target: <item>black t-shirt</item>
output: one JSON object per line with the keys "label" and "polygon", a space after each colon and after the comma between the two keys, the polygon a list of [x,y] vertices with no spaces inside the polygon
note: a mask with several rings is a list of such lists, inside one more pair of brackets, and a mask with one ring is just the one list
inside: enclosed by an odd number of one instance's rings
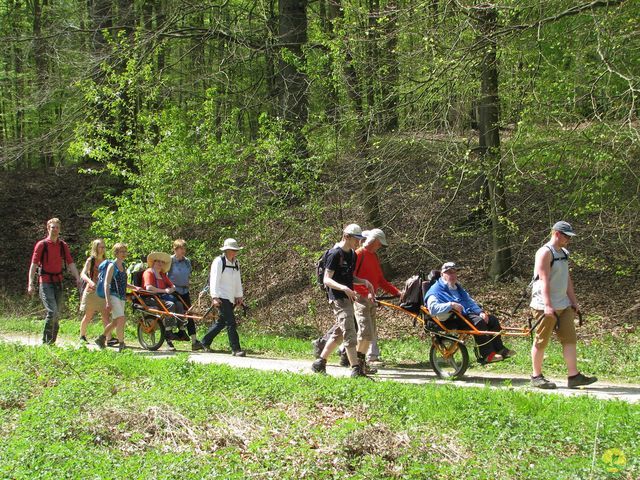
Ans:
{"label": "black t-shirt", "polygon": [[[326,262],[326,270],[330,270],[334,272],[332,279],[341,284],[353,289],[353,275],[355,267],[357,254],[352,250],[346,252],[339,247],[336,247],[329,252]],[[337,299],[348,298],[344,291],[328,288],[328,295],[330,300]]]}

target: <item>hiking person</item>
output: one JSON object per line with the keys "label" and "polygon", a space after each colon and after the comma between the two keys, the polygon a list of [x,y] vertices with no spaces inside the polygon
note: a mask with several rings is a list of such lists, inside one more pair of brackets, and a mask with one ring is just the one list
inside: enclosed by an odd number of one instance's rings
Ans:
{"label": "hiking person", "polygon": [[245,247],[240,247],[235,239],[227,238],[220,249],[223,253],[213,260],[210,271],[210,293],[213,303],[219,310],[218,320],[212,324],[210,328],[202,338],[201,342],[206,351],[211,351],[210,346],[214,338],[226,327],[229,342],[233,356],[244,357],[245,353],[241,348],[234,311],[235,306],[241,306],[243,302],[243,290],[240,269],[237,257],[238,252]]}
{"label": "hiking person", "polygon": [[[398,297],[402,294],[396,287],[385,279],[377,253],[383,247],[388,246],[385,233],[382,229],[375,228],[367,232],[364,245],[356,250],[357,256],[355,275],[359,278],[366,279],[372,284],[374,292],[381,288],[391,296]],[[355,285],[355,291],[361,296],[354,305],[356,319],[358,327],[358,344],[357,351],[362,363],[365,359],[365,353],[367,362],[380,362],[380,353],[377,340],[376,310],[377,306],[376,302],[368,299],[365,285]]]}
{"label": "hiking person", "polygon": [[192,271],[192,267],[190,259],[186,255],[186,249],[187,245],[185,239],[178,239],[173,241],[173,250],[174,254],[171,257],[171,264],[168,273],[168,277],[175,286],[175,294],[181,298],[188,309],[192,306],[189,288],[190,282],[190,278]]}
{"label": "hiking person", "polygon": [[[425,302],[431,315],[436,316],[444,322],[447,328],[454,329],[468,330],[470,325],[453,313],[454,310],[468,320],[479,330],[499,333],[501,329],[498,318],[484,311],[458,282],[458,273],[459,267],[453,262],[445,262],[441,268],[441,276],[429,289],[425,295]],[[513,356],[517,353],[505,347],[499,334],[493,335],[473,335],[473,336],[480,353],[482,363],[494,363]]]}
{"label": "hiking person", "polygon": [[551,239],[537,250],[535,257],[534,276],[530,306],[535,320],[540,320],[531,350],[532,366],[531,386],[543,389],[556,389],[556,384],[546,379],[542,373],[544,353],[554,329],[558,339],[562,345],[564,361],[567,367],[568,379],[568,388],[576,388],[597,382],[597,378],[583,375],[577,368],[577,355],[576,348],[577,340],[574,322],[575,315],[580,312],[569,268],[569,253],[566,248],[576,234],[570,224],[565,221],[559,221],[552,226]]}
{"label": "hiking person", "polygon": [[59,328],[59,319],[64,300],[62,284],[63,280],[63,273],[66,266],[76,280],[77,288],[81,289],[82,281],[69,250],[67,243],[60,239],[61,221],[57,218],[52,218],[47,221],[47,237],[37,242],[34,247],[29,270],[27,291],[29,295],[33,295],[35,291],[35,277],[38,272],[38,284],[39,295],[46,312],[44,329],[42,338],[43,344],[55,344]]}
{"label": "hiking person", "polygon": [[[106,247],[103,239],[96,239],[91,242],[90,256],[86,259],[83,269],[80,274],[85,286],[81,294],[81,301],[79,309],[83,314],[80,326],[80,340],[85,343],[89,342],[86,337],[87,328],[96,313],[100,313],[102,318],[103,325],[106,327],[109,322],[109,315],[106,309],[106,304],[105,299],[96,293],[96,285],[98,281],[99,265],[106,259]],[[107,344],[113,345],[117,340],[107,337]]]}
{"label": "hiking person", "polygon": [[95,343],[103,350],[106,345],[106,338],[115,328],[118,341],[118,351],[121,352],[125,349],[124,337],[126,292],[127,287],[135,288],[127,283],[127,277],[126,266],[124,262],[128,254],[127,245],[123,243],[116,243],[113,248],[113,253],[116,260],[104,260],[99,267],[99,280],[96,287],[98,294],[105,297],[106,310],[111,314],[111,322],[105,326],[103,333],[96,338]]}
{"label": "hiking person", "polygon": [[336,317],[336,324],[319,358],[312,365],[312,370],[316,373],[326,373],[326,365],[327,359],[343,340],[352,370],[351,377],[366,377],[364,367],[357,355],[357,345],[356,326],[353,302],[361,296],[353,290],[354,284],[364,284],[370,301],[375,300],[373,287],[369,281],[358,277],[354,276],[357,255],[354,250],[358,247],[363,237],[361,228],[356,224],[349,224],[343,231],[342,238],[337,247],[327,251],[323,280],[331,306]]}

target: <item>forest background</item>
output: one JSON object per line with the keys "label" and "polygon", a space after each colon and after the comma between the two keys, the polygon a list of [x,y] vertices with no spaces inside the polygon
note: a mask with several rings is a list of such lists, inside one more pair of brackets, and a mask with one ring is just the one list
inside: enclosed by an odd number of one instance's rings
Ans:
{"label": "forest background", "polygon": [[169,251],[172,238],[186,238],[196,267],[195,288],[203,287],[209,263],[225,237],[233,236],[246,246],[241,258],[248,298],[267,326],[305,332],[328,319],[324,298],[313,286],[314,264],[320,253],[338,240],[343,224],[384,228],[391,244],[382,254],[387,275],[397,282],[453,259],[467,267],[463,281],[491,310],[509,311],[531,275],[534,253],[558,218],[570,221],[580,235],[572,246],[573,271],[580,300],[595,323],[593,334],[603,329],[634,331],[638,323],[640,121],[640,1],[509,0],[493,2],[450,0],[222,0],[218,2],[175,0],[0,0],[0,208],[2,212],[0,282],[8,294],[24,293],[30,252],[50,216],[62,218],[63,232],[80,264],[92,237],[104,237],[109,245],[125,240],[136,258],[154,250]]}

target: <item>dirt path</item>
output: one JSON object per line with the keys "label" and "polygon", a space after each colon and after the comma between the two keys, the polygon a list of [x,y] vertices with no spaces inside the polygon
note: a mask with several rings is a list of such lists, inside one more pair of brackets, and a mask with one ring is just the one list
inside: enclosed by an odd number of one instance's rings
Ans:
{"label": "dirt path", "polygon": [[[454,382],[439,380],[432,371],[424,368],[385,368],[380,369],[374,377],[377,381],[394,381],[406,383],[423,384],[429,383],[454,385],[463,388],[478,387],[534,391],[541,394],[572,396],[588,396],[604,400],[619,400],[631,403],[640,403],[640,385],[628,384],[614,384],[606,382],[598,382],[585,389],[571,390],[565,387],[566,378],[552,378],[560,388],[553,391],[532,390],[529,386],[529,377],[513,374],[496,374],[472,370],[468,371],[463,380]],[[179,352],[172,352],[164,349],[154,352],[143,350],[137,345],[127,346],[141,356],[156,359],[170,358],[178,353],[189,352],[189,360],[200,364],[224,364],[239,368],[252,368],[258,370],[289,372],[301,374],[311,374],[310,367],[312,360],[280,359],[252,356],[241,358],[224,353],[192,353],[185,349],[186,343],[176,342]],[[30,345],[39,345],[41,341],[41,334],[26,334],[0,333],[0,341],[19,343]],[[347,377],[350,373],[349,369],[328,364],[327,374],[338,377]],[[62,346],[77,347],[79,342],[60,338],[58,343]],[[89,344],[88,348],[97,349],[97,346]]]}

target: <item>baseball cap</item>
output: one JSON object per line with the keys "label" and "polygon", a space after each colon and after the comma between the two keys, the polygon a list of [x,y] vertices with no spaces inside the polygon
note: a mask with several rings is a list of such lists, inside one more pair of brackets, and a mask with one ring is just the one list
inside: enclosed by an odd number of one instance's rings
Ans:
{"label": "baseball cap", "polygon": [[455,270],[457,271],[460,267],[454,262],[447,262],[442,265],[441,270],[442,273],[446,272],[448,270]]}
{"label": "baseball cap", "polygon": [[560,232],[571,237],[576,236],[576,234],[573,229],[573,228],[568,222],[564,221],[558,221],[553,225],[552,230]]}
{"label": "baseball cap", "polygon": [[343,233],[350,236],[360,239],[363,239],[364,237],[362,233],[362,230],[360,226],[356,224],[349,224],[344,228]]}
{"label": "baseball cap", "polygon": [[385,233],[381,229],[377,228],[371,229],[373,230],[368,231],[366,235],[365,236],[369,239],[378,239],[383,246],[388,246]]}

